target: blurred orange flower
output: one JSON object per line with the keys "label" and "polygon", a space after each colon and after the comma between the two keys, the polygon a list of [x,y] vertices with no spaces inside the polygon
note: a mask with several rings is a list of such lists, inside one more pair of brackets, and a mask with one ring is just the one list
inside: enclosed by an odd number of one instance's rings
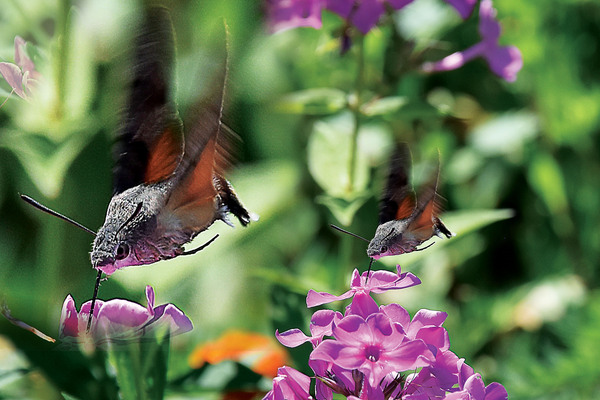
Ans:
{"label": "blurred orange flower", "polygon": [[282,366],[288,364],[288,355],[284,348],[279,345],[275,340],[268,336],[256,333],[236,330],[230,330],[225,332],[222,336],[213,341],[206,342],[197,346],[187,359],[192,368],[199,368],[205,363],[216,364],[225,360],[232,360],[245,365],[255,372],[264,376],[273,378],[277,375],[277,369]]}

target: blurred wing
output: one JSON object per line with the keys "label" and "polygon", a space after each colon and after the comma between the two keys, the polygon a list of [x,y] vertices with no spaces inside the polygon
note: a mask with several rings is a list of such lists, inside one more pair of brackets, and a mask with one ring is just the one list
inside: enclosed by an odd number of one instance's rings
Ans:
{"label": "blurred wing", "polygon": [[143,18],[135,45],[135,57],[131,90],[123,121],[115,147],[114,192],[117,194],[142,183],[153,183],[164,180],[174,173],[183,155],[183,141],[182,126],[174,104],[170,99],[169,86],[174,55],[174,39],[172,24],[167,10],[159,7],[150,7]]}
{"label": "blurred wing", "polygon": [[227,56],[224,63],[213,86],[206,97],[192,107],[187,114],[191,116],[186,122],[185,153],[175,173],[173,191],[167,204],[167,208],[173,212],[186,227],[197,231],[204,228],[213,221],[215,212],[214,207],[215,198],[218,192],[218,184],[229,163],[227,135],[221,123],[227,74]]}
{"label": "blurred wing", "polygon": [[429,183],[425,185],[424,189],[419,193],[418,198],[417,206],[412,217],[412,221],[408,224],[407,231],[411,232],[416,237],[424,241],[430,238],[434,233],[434,225],[438,220],[437,215],[441,212],[440,199],[437,193],[437,188],[439,177],[439,160],[438,163],[438,167],[433,179]]}
{"label": "blurred wing", "polygon": [[380,202],[379,224],[394,220],[409,218],[415,210],[416,205],[414,192],[409,182],[409,177],[411,165],[411,156],[409,146],[405,143],[401,143],[396,149],[391,158],[387,183]]}

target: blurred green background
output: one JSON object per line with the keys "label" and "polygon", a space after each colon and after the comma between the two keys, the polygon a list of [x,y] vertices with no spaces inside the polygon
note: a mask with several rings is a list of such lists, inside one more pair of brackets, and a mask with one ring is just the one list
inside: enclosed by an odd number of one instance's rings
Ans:
{"label": "blurred green background", "polygon": [[[505,0],[494,2],[503,28],[502,43],[520,48],[525,65],[512,85],[493,75],[481,59],[455,71],[428,76],[412,71],[406,57],[407,39],[434,59],[477,42],[476,17],[463,23],[451,8],[436,0],[419,0],[364,37],[364,76],[360,96],[364,102],[354,180],[349,190],[342,171],[354,121],[345,100],[355,92],[360,44],[340,56],[338,33],[343,21],[325,12],[323,29],[297,29],[269,35],[262,2],[242,0],[202,1],[164,1],[171,11],[177,39],[176,98],[182,113],[203,91],[203,67],[211,63],[211,45],[221,42],[223,18],[230,28],[230,79],[225,122],[242,138],[236,155],[239,161],[229,177],[245,205],[261,218],[247,228],[232,229],[218,222],[196,240],[199,244],[218,232],[221,238],[199,254],[117,272],[99,288],[102,300],[119,296],[144,303],[144,286],[154,286],[158,304],[173,302],[194,320],[195,330],[174,339],[169,378],[187,373],[187,357],[194,346],[233,327],[272,335],[275,329],[306,328],[310,313],[303,304],[308,288],[338,294],[346,290],[352,268],[367,269],[366,245],[329,229],[333,222],[370,239],[377,225],[377,200],[382,187],[388,155],[395,141],[407,141],[412,148],[416,184],[425,179],[439,149],[441,164],[440,194],[446,198],[444,222],[458,236],[438,243],[425,252],[396,257],[373,267],[393,269],[396,263],[420,277],[424,284],[379,300],[400,303],[413,313],[422,308],[446,310],[452,350],[483,374],[485,382],[502,382],[512,399],[600,399],[600,314],[598,262],[600,255],[600,133],[600,2],[580,0],[548,0],[543,3]],[[62,302],[69,292],[79,305],[91,297],[95,274],[89,263],[92,236],[23,203],[17,193],[25,193],[95,230],[102,224],[111,192],[111,143],[127,93],[125,84],[136,3],[119,1],[3,0],[0,12],[0,60],[14,63],[14,37],[19,34],[36,47],[29,49],[43,78],[30,102],[12,95],[0,111],[0,294],[14,315],[56,338]],[[0,398],[62,398],[56,382],[45,377],[37,338],[0,319]],[[307,347],[291,352],[297,367],[306,371]],[[0,84],[2,101],[11,89],[3,80]]]}

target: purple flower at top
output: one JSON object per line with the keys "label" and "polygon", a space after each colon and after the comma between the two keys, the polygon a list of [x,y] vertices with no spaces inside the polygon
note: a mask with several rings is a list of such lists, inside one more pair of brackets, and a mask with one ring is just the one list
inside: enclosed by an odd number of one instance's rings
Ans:
{"label": "purple flower at top", "polygon": [[471,14],[477,1],[478,0],[443,0],[449,4],[457,10],[462,19],[467,19]]}
{"label": "purple flower at top", "polygon": [[[323,8],[340,16],[358,29],[361,33],[366,34],[376,25],[388,9],[400,10],[415,0],[266,0],[268,17],[271,31],[276,32],[299,27],[311,27],[319,30],[322,25],[321,15]],[[457,10],[457,11],[464,20],[470,16],[477,0],[444,0]]]}
{"label": "purple flower at top", "polygon": [[388,7],[394,10],[399,10],[414,0],[267,0],[267,12],[272,32],[276,32],[297,27],[311,27],[318,29],[322,27],[321,13],[324,8],[338,15],[356,27],[361,33],[366,34],[377,24]]}
{"label": "purple flower at top", "polygon": [[87,332],[87,325],[91,304],[91,300],[84,303],[78,313],[72,296],[68,295],[63,304],[60,321],[59,336],[65,343],[92,343],[99,347],[109,343],[125,343],[133,340],[137,340],[151,333],[158,332],[168,332],[171,336],[193,330],[192,322],[182,311],[172,304],[154,306],[155,296],[152,286],[146,286],[147,308],[137,303],[122,299],[114,299],[106,301],[96,300],[93,317],[89,332]]}
{"label": "purple flower at top", "polygon": [[509,82],[515,81],[518,73],[523,66],[522,56],[518,48],[514,46],[500,46],[498,40],[500,36],[501,30],[500,24],[496,20],[496,13],[491,0],[481,0],[479,12],[479,32],[482,39],[480,42],[461,52],[454,53],[437,62],[431,62],[423,64],[422,69],[426,72],[446,71],[456,69],[462,66],[467,62],[477,57],[483,57],[487,62],[491,70],[497,75]]}
{"label": "purple flower at top", "polygon": [[0,73],[18,96],[22,98],[27,99],[31,94],[31,89],[37,82],[40,78],[39,72],[35,70],[35,67],[31,59],[27,54],[25,49],[26,43],[24,39],[16,35],[14,42],[15,50],[15,64],[6,62],[0,62]]}
{"label": "purple flower at top", "polygon": [[317,292],[313,290],[309,291],[307,297],[307,306],[312,307],[324,304],[332,301],[348,299],[358,293],[382,293],[388,290],[402,289],[417,285],[421,283],[418,277],[409,272],[402,273],[400,265],[397,265],[397,273],[386,271],[371,271],[367,281],[367,271],[360,275],[356,268],[353,272],[350,290],[339,296],[332,295],[326,292]]}
{"label": "purple flower at top", "polygon": [[323,0],[267,0],[267,8],[268,18],[270,22],[270,28],[272,32],[276,32],[299,27],[311,27],[317,29],[321,28],[322,24],[321,18],[322,4]]}

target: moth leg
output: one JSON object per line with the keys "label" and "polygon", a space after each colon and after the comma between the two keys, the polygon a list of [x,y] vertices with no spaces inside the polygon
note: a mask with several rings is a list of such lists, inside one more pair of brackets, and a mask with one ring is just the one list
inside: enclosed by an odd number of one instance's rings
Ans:
{"label": "moth leg", "polygon": [[207,242],[204,244],[192,250],[182,252],[180,255],[191,255],[196,253],[204,249],[205,248],[218,238],[219,235],[217,234]]}
{"label": "moth leg", "polygon": [[426,249],[430,247],[436,243],[434,242],[433,242],[428,245],[424,247],[420,248],[415,248],[414,251],[421,251]]}

